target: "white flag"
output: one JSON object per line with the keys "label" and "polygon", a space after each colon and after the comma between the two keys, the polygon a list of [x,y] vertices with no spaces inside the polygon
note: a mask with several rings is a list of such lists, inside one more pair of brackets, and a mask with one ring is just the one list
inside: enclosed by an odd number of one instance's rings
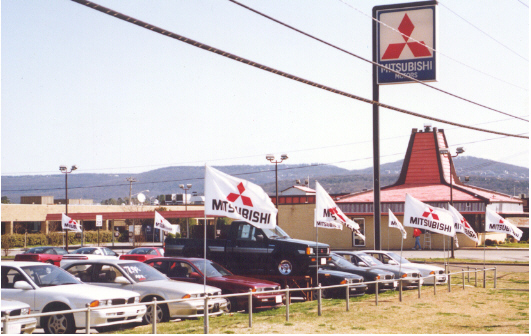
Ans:
{"label": "white flag", "polygon": [[156,211],[155,212],[155,220],[154,227],[155,229],[159,229],[168,232],[173,232],[173,229],[172,224]]}
{"label": "white flag", "polygon": [[476,232],[474,231],[470,225],[462,215],[451,205],[449,205],[449,210],[453,217],[454,222],[454,226],[456,233],[462,233],[468,238],[476,242],[477,244],[479,241]]}
{"label": "white flag", "polygon": [[82,230],[80,224],[76,221],[70,218],[70,217],[63,213],[62,216],[62,228],[68,230],[70,230],[78,232],[82,232]]}
{"label": "white flag", "polygon": [[388,210],[389,214],[389,227],[399,229],[402,233],[403,239],[406,239],[407,237],[407,233],[404,228],[402,224],[403,223],[400,223],[392,211],[390,209]]}
{"label": "white flag", "polygon": [[325,228],[342,230],[344,224],[353,231],[356,235],[365,240],[365,236],[360,231],[360,227],[357,223],[350,219],[342,212],[322,186],[316,181],[316,205],[314,226]]}
{"label": "white flag", "polygon": [[404,218],[404,226],[414,227],[449,236],[454,238],[455,232],[453,218],[451,214],[448,210],[431,206],[422,202],[407,194],[406,195]]}
{"label": "white flag", "polygon": [[243,220],[257,227],[262,228],[272,229],[276,227],[276,216],[278,211],[275,207],[270,198],[261,187],[248,181],[231,176],[209,166],[205,166],[205,215],[224,216],[239,220]]}
{"label": "white flag", "polygon": [[506,219],[502,218],[499,214],[487,208],[486,212],[485,231],[494,232],[499,232],[508,234],[519,240],[521,239],[523,233],[522,230],[518,229],[515,225],[511,223]]}

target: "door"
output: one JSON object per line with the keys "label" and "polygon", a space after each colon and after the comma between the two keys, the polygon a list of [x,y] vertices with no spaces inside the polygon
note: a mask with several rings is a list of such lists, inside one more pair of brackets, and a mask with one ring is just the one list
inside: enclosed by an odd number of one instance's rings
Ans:
{"label": "door", "polygon": [[268,266],[268,239],[261,230],[247,223],[239,223],[237,238],[233,250],[233,256],[238,262],[238,272],[252,273],[256,272],[260,272]]}
{"label": "door", "polygon": [[[1,287],[1,295],[2,299],[7,299],[19,301],[26,303],[30,305],[31,311],[38,314],[40,307],[35,307],[35,286],[28,279],[26,274],[18,269],[6,266],[2,266],[1,269],[2,276]],[[32,285],[33,289],[18,289],[14,288],[14,284],[18,281],[24,281]]]}

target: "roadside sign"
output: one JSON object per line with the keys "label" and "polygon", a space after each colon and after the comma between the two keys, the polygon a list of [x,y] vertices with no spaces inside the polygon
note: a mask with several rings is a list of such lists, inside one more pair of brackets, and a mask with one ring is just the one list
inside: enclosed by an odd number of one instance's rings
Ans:
{"label": "roadside sign", "polygon": [[[436,63],[436,26],[437,20],[436,1],[423,1],[425,2],[408,3],[373,7],[373,16],[376,20],[376,31],[373,37],[377,63],[421,81],[436,81],[437,68]],[[414,81],[388,70],[378,67],[377,72],[377,84],[410,83]]]}
{"label": "roadside sign", "polygon": [[103,220],[102,219],[102,215],[96,215],[96,227],[102,227]]}

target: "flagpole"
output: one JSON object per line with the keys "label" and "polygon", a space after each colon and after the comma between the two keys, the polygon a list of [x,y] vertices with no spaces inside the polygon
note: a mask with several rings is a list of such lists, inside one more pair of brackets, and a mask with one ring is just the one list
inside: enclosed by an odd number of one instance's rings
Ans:
{"label": "flagpole", "polygon": [[316,228],[316,284],[315,284],[317,287],[319,282],[318,277],[319,266],[318,247],[318,226],[316,222],[316,213],[317,209],[314,209],[314,224]]}
{"label": "flagpole", "polygon": [[[206,227],[207,225],[206,206],[207,206],[205,203],[204,208],[204,293],[206,297],[206,284],[207,270],[206,272],[207,264],[206,258],[207,250],[207,231]],[[205,175],[206,173],[206,169],[207,165],[205,162]],[[190,233],[188,231],[187,234],[189,238]],[[204,307],[204,309],[208,309],[208,307]],[[205,200],[206,202],[206,197]]]}

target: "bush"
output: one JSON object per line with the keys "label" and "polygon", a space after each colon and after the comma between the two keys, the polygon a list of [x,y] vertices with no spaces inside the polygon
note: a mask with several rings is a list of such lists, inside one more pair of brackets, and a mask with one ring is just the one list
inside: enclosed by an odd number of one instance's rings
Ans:
{"label": "bush", "polygon": [[496,240],[486,239],[485,242],[485,246],[492,246],[497,245],[498,242]]}

